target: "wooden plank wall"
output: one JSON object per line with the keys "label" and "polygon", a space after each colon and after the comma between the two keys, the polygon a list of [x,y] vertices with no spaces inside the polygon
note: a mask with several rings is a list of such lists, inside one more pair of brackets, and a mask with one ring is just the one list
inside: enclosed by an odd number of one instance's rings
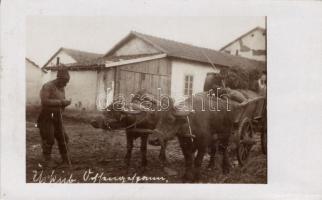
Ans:
{"label": "wooden plank wall", "polygon": [[130,64],[116,67],[116,76],[115,93],[114,97],[122,95],[129,101],[131,97],[131,94],[134,94],[141,89],[145,89],[149,92],[157,96],[159,93],[158,88],[161,88],[161,93],[170,95],[171,83],[171,65],[170,61],[166,58],[151,60],[138,63]]}

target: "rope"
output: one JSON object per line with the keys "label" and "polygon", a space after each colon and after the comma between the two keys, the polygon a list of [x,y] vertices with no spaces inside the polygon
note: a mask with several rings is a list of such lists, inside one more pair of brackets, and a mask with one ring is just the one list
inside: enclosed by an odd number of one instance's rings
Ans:
{"label": "rope", "polygon": [[201,52],[206,58],[213,68],[214,70],[218,70],[217,69],[210,59],[205,53],[202,49]]}
{"label": "rope", "polygon": [[132,124],[124,128],[124,130],[134,127],[136,127],[136,125],[141,123],[142,122],[147,119],[147,114],[145,111],[145,115],[141,120],[137,121],[137,117],[135,117],[135,122]]}
{"label": "rope", "polygon": [[133,127],[136,127],[136,125],[141,123],[142,122],[147,119],[147,114],[145,111],[145,116],[140,120],[138,121],[136,117],[135,118],[135,122],[132,124],[124,128],[117,129],[113,129],[116,131],[125,130],[129,129]]}
{"label": "rope", "polygon": [[61,109],[59,109],[59,113],[60,121],[61,126],[60,127],[62,132],[64,144],[66,148],[67,158],[69,167],[72,168],[72,165],[69,151],[66,140],[65,135],[65,133],[63,127],[63,122]]}
{"label": "rope", "polygon": [[186,116],[188,124],[189,129],[189,133],[191,140],[192,143],[193,141],[194,136],[195,137],[192,133],[191,126],[190,125],[190,121],[188,116]]}

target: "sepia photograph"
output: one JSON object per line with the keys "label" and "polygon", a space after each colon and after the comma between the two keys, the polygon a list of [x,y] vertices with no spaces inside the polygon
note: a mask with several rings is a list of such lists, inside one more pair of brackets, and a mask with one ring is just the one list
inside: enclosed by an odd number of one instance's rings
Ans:
{"label": "sepia photograph", "polygon": [[27,16],[26,24],[26,183],[240,183],[267,184],[267,117],[266,109],[267,85],[267,44],[266,17],[112,17]]}
{"label": "sepia photograph", "polygon": [[37,0],[3,0],[0,7],[0,200],[30,199],[37,200],[75,199],[79,200],[100,199],[139,200],[143,199],[178,200],[212,199],[243,200],[322,200],[322,143],[321,87],[322,57],[322,3],[318,1],[272,1],[152,0],[95,0],[89,1],[79,0],[57,1]]}

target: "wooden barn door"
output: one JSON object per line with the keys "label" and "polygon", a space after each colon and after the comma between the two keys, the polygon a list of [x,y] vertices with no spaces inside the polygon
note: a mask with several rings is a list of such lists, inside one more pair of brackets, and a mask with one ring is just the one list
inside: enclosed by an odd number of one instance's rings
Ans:
{"label": "wooden barn door", "polygon": [[119,95],[123,96],[129,101],[133,95],[140,90],[145,89],[150,93],[156,96],[159,94],[158,88],[161,88],[161,94],[170,94],[171,75],[170,74],[170,66],[169,62],[165,59],[160,59],[158,60],[154,60],[138,63],[131,64],[119,67],[118,70],[119,78],[117,82],[118,86],[117,85]]}
{"label": "wooden barn door", "polygon": [[137,82],[136,80],[137,76],[135,72],[126,71],[122,70],[120,70],[120,84],[119,97],[120,95],[123,99],[124,97],[126,101],[130,101],[131,99],[131,93],[132,95],[134,90],[135,91],[137,87]]}

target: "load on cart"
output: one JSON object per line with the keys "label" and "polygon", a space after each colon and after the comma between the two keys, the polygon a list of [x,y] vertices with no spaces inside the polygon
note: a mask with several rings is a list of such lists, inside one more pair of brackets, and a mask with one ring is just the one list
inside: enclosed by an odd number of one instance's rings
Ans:
{"label": "load on cart", "polygon": [[267,123],[266,113],[266,71],[262,71],[254,70],[249,72],[236,68],[234,69],[225,69],[220,72],[222,73],[208,73],[204,85],[204,91],[213,92],[223,98],[229,99],[231,104],[239,105],[239,109],[234,113],[234,132],[232,133],[236,139],[233,141],[238,141],[236,151],[239,164],[243,166],[249,156],[252,147],[256,142],[254,136],[255,132],[260,132],[261,136],[261,145],[263,153],[266,154],[267,146],[266,136],[267,132],[266,128]]}

